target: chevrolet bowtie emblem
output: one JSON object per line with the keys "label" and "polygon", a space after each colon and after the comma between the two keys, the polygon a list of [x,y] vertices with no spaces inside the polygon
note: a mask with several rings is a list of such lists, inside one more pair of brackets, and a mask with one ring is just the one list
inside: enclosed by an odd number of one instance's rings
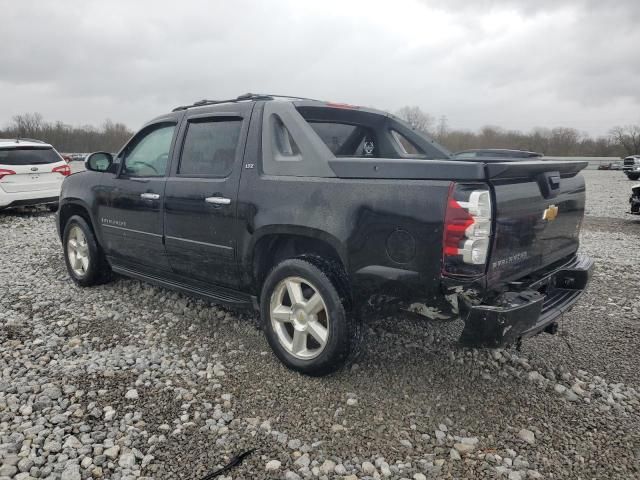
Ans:
{"label": "chevrolet bowtie emblem", "polygon": [[559,209],[558,207],[554,205],[550,205],[547,209],[544,210],[543,215],[543,220],[552,221],[557,217]]}

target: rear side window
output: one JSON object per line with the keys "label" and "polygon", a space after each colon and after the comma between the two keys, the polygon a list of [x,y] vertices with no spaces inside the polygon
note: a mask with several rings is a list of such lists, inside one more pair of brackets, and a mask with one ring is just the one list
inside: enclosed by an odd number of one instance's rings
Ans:
{"label": "rear side window", "polygon": [[278,151],[280,159],[298,159],[300,158],[300,150],[289,131],[280,118],[274,115],[273,135],[274,133],[274,144]]}
{"label": "rear side window", "polygon": [[183,145],[178,174],[185,175],[224,177],[228,176],[232,171],[241,130],[242,120],[238,118],[226,119],[208,119],[189,122]]}
{"label": "rear side window", "polygon": [[360,125],[356,125],[344,123],[323,122],[319,122],[311,120],[308,123],[336,157],[378,157],[378,152],[376,138],[373,129]]}
{"label": "rear side window", "polygon": [[0,149],[0,165],[12,165],[14,166],[29,165],[50,164],[62,161],[61,157],[50,147],[46,148],[36,147],[26,147],[20,148]]}

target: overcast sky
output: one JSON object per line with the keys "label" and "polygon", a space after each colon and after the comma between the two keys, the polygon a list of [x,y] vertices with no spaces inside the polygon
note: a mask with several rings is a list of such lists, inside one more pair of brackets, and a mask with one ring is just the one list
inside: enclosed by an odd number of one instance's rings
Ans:
{"label": "overcast sky", "polygon": [[524,130],[534,127],[570,126],[594,135],[605,134],[612,125],[640,122],[640,0],[597,1],[527,0],[518,1],[338,0],[206,1],[0,0],[1,23],[0,34],[0,125],[6,125],[14,114],[39,111],[48,120],[60,120],[72,124],[98,124],[108,117],[136,129],[147,120],[176,106],[205,98],[230,98],[246,92],[282,93],[364,105],[394,111],[405,105],[416,105],[436,117],[446,114],[450,127],[475,129],[487,124]]}

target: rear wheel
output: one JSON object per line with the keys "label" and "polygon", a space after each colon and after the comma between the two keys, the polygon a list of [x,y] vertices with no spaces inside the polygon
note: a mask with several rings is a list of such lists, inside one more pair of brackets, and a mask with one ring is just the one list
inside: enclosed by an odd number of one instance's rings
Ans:
{"label": "rear wheel", "polygon": [[331,281],[328,273],[309,261],[299,258],[285,260],[277,265],[269,274],[262,288],[261,303],[261,316],[267,338],[276,356],[289,368],[310,375],[325,375],[338,369],[348,362],[358,347],[360,326],[357,319],[346,313],[344,300],[339,293],[340,286]]}
{"label": "rear wheel", "polygon": [[91,286],[107,282],[111,277],[111,270],[101,249],[96,240],[92,230],[84,218],[74,215],[66,223],[63,235],[63,242],[65,262],[70,276],[75,283],[81,286]]}
{"label": "rear wheel", "polygon": [[638,181],[636,180],[640,179],[640,174],[627,174],[628,179],[634,181]]}

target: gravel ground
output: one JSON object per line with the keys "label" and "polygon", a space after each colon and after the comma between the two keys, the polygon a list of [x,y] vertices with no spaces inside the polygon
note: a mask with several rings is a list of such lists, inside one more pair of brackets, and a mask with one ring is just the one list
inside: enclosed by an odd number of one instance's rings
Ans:
{"label": "gravel ground", "polygon": [[587,186],[587,202],[585,214],[588,216],[609,217],[624,219],[630,217],[625,212],[629,210],[629,205],[628,201],[631,193],[631,186],[640,183],[639,181],[632,181],[628,179],[622,171],[610,171],[584,170],[583,174],[586,180]]}
{"label": "gravel ground", "polygon": [[93,289],[78,289],[67,277],[52,215],[44,213],[3,213],[0,218],[0,480],[113,478],[197,479],[229,462],[234,455],[255,448],[240,465],[226,472],[227,478],[348,478],[503,478],[511,480],[531,478],[640,478],[640,295],[638,280],[640,221],[624,216],[630,184],[619,172],[586,171],[589,198],[581,248],[599,262],[590,289],[564,321],[560,336],[542,335],[525,342],[521,350],[475,351],[456,348],[457,323],[438,325],[400,317],[369,320],[368,352],[354,368],[323,379],[307,378],[286,370],[271,354],[253,316],[229,311],[156,287],[124,278]]}

